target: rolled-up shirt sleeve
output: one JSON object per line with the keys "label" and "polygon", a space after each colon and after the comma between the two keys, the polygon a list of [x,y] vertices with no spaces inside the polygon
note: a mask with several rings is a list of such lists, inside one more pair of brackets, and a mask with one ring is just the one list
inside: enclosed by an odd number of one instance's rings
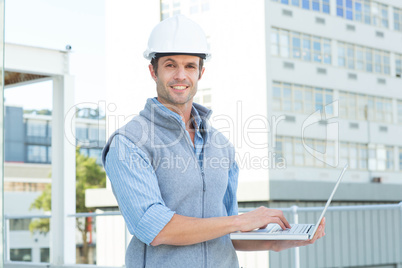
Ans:
{"label": "rolled-up shirt sleeve", "polygon": [[227,211],[228,216],[238,215],[237,191],[238,185],[239,168],[236,162],[235,160],[229,170],[228,179],[228,184],[227,189],[225,193],[223,201]]}
{"label": "rolled-up shirt sleeve", "polygon": [[169,209],[165,204],[162,198],[156,175],[147,155],[139,148],[127,138],[121,135],[116,135],[113,139],[106,157],[105,166],[106,173],[111,182],[112,188],[122,214],[124,218],[130,233],[134,235],[143,242],[149,245],[164,227],[171,219],[175,212]]}

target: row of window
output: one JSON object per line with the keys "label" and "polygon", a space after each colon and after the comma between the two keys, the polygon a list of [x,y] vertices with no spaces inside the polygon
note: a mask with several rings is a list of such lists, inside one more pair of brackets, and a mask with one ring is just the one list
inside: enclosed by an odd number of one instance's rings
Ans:
{"label": "row of window", "polygon": [[[390,21],[389,14],[389,9],[387,5],[369,0],[336,0],[336,16],[351,20],[356,21],[375,26],[386,28],[390,28],[389,21]],[[308,10],[318,11],[326,14],[330,14],[330,0],[271,0],[273,1],[288,5],[299,7]],[[393,30],[402,31],[402,9],[393,7],[391,16],[393,16]]]}
{"label": "row of window", "polygon": [[337,8],[337,16],[345,18],[351,20],[362,22],[368,24],[385,28],[389,28],[388,6],[383,4],[368,0],[336,0]]}
{"label": "row of window", "polygon": [[[312,151],[313,155],[306,149],[302,142],[301,138],[278,136],[276,139],[275,153],[278,161],[283,158],[288,166],[301,166],[324,167],[328,167],[332,164],[336,163],[336,151],[335,142],[315,139],[305,139],[305,143]],[[394,160],[394,147],[377,144],[365,144],[346,142],[341,142],[340,145],[339,157],[340,163],[348,163],[351,169],[362,170],[395,171]],[[399,170],[402,170],[402,148],[399,148]]]}
{"label": "row of window", "polygon": [[[332,64],[331,40],[324,38],[277,28],[272,28],[271,37],[271,55],[286,58],[290,58],[313,62],[328,64]],[[337,42],[338,56],[338,66],[342,67],[374,73],[390,75],[390,52],[370,48],[342,42]],[[402,55],[395,53],[395,72],[400,77],[402,69]]]}
{"label": "row of window", "polygon": [[162,20],[173,16],[179,14],[183,13],[186,14],[188,13],[192,15],[195,14],[202,13],[206,12],[210,10],[210,6],[209,1],[211,0],[189,0],[185,1],[175,0],[161,0],[161,14]]}
{"label": "row of window", "polygon": [[[383,97],[374,96],[370,96],[363,94],[359,94],[348,92],[339,91],[339,102],[340,116],[344,118],[355,120],[367,120],[380,122],[393,123],[392,99]],[[399,121],[402,121],[402,114],[398,114]],[[396,105],[399,105],[398,101]]]}
{"label": "row of window", "polygon": [[306,145],[313,150],[314,156],[309,153],[304,146],[300,138],[290,137],[277,136],[276,141],[275,152],[278,163],[284,159],[286,166],[301,166],[324,167],[328,167],[334,164],[336,159],[335,148],[335,143],[332,141],[328,141],[313,139],[305,139]]}
{"label": "row of window", "polygon": [[[334,105],[330,105],[334,100],[334,90],[330,89],[283,82],[274,81],[272,88],[273,110],[295,113],[310,114],[315,111],[325,109],[325,113],[329,115],[333,114]],[[352,93],[352,92],[339,91],[339,117],[352,120],[367,120],[380,122],[393,123],[393,108],[392,99],[383,97]],[[397,113],[398,122],[402,124],[402,100],[396,101],[397,109]]]}
{"label": "row of window", "polygon": [[275,56],[280,56],[286,58],[291,58],[300,59],[306,61],[311,61],[320,63],[331,64],[331,40],[329,39],[313,36],[307,34],[303,34],[282,29],[272,28],[271,37],[271,54]]}
{"label": "row of window", "polygon": [[[106,134],[103,128],[99,129],[99,127],[86,126],[84,127],[76,127],[76,139],[78,143],[83,143],[87,141],[98,141],[104,143],[106,138]],[[26,135],[29,137],[44,137],[42,138],[51,137],[52,132],[51,123],[46,121],[26,120]]]}
{"label": "row of window", "polygon": [[307,10],[311,10],[320,12],[328,14],[330,13],[330,0],[273,0],[271,1],[278,2],[288,5],[299,7]]}
{"label": "row of window", "polygon": [[[27,159],[26,157],[27,162],[32,163],[51,163],[52,158],[51,151],[52,153],[51,146],[41,145],[27,145]],[[80,153],[81,153],[86,156],[96,158],[98,164],[101,164],[101,155],[102,149],[98,148],[80,148]]]}
{"label": "row of window", "polygon": [[[294,84],[288,83],[277,82],[273,81],[273,109],[279,111],[284,111],[296,113],[310,114],[317,110],[321,110],[328,104],[333,103],[333,90],[315,87]],[[333,112],[332,106],[327,106],[325,112],[328,114],[332,114]]]}
{"label": "row of window", "polygon": [[[10,260],[13,261],[18,261],[31,262],[32,260],[32,248],[11,248],[10,251]],[[50,260],[50,252],[49,248],[40,248],[40,262],[49,262]]]}
{"label": "row of window", "polygon": [[34,137],[51,137],[52,130],[51,125],[51,123],[47,121],[28,120],[25,122],[26,128],[26,132],[27,136]]}
{"label": "row of window", "polygon": [[372,49],[370,48],[347,43],[342,42],[338,42],[338,66],[343,67],[350,69],[354,69],[369,72],[373,72],[377,73],[390,75],[390,53],[376,49]]}

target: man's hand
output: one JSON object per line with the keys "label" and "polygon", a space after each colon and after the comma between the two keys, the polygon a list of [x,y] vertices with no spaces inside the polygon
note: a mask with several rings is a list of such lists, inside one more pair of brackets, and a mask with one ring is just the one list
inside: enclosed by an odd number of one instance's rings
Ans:
{"label": "man's hand", "polygon": [[270,223],[275,223],[281,226],[282,229],[292,228],[284,216],[282,210],[270,209],[262,206],[249,212],[239,215],[236,220],[236,224],[239,225],[237,229],[244,232],[253,230],[259,228],[264,228]]}
{"label": "man's hand", "polygon": [[324,236],[325,236],[325,218],[323,218],[313,238],[309,240],[305,241],[296,241],[298,240],[293,241],[287,240],[277,241],[273,241],[271,250],[278,252],[289,248],[305,246],[307,245],[314,244],[316,240]]}
{"label": "man's hand", "polygon": [[265,250],[272,250],[278,252],[286,249],[314,244],[316,240],[324,236],[325,236],[325,218],[323,218],[314,236],[311,240],[304,241],[290,240],[231,240],[236,250],[250,251]]}

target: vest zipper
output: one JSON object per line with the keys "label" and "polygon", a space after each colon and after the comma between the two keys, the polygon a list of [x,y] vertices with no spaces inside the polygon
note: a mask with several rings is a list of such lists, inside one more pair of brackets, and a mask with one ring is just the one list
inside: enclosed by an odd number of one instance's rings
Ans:
{"label": "vest zipper", "polygon": [[[203,167],[199,166],[199,172],[201,176],[202,180],[202,191],[203,189],[202,198],[202,218],[206,217],[205,216],[204,208],[205,198],[206,185],[205,181],[204,164],[205,155],[203,150],[205,149],[203,147],[202,152],[203,152],[202,159],[202,166]],[[194,160],[195,158],[196,163],[199,163],[197,158],[194,152],[193,145],[189,136],[190,135],[185,135],[186,137],[187,143],[192,153]],[[204,261],[204,267],[207,268],[207,255],[206,242],[202,242],[203,253]],[[181,123],[180,123],[175,120],[179,125],[181,129],[182,127]],[[186,131],[186,129],[183,130]]]}

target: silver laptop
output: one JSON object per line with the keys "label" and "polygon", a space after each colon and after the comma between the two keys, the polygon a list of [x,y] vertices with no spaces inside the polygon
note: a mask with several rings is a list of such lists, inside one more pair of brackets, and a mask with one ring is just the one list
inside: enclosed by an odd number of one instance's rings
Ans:
{"label": "silver laptop", "polygon": [[343,169],[327,202],[316,224],[291,224],[291,228],[283,230],[278,224],[269,224],[266,228],[262,229],[255,230],[248,232],[242,232],[238,231],[230,234],[230,238],[233,240],[308,240],[313,238],[324,215],[336,191],[345,172],[348,167],[348,164],[346,164]]}

